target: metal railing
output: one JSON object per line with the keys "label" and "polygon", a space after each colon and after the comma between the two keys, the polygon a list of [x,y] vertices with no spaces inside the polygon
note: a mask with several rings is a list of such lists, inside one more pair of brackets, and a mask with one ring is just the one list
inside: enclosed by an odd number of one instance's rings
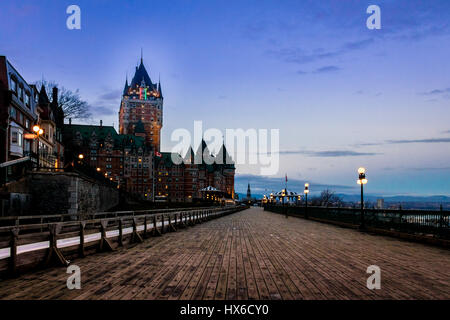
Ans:
{"label": "metal railing", "polygon": [[[446,239],[450,239],[450,222],[449,211],[439,210],[414,210],[392,209],[364,209],[364,220],[367,227],[401,232],[405,233],[426,235]],[[263,209],[268,211],[295,216],[304,217],[307,210],[307,216],[310,218],[328,221],[333,221],[356,226],[360,225],[361,221],[361,208],[329,207],[317,207],[308,205],[307,209],[304,206],[292,206],[272,205],[266,204]]]}

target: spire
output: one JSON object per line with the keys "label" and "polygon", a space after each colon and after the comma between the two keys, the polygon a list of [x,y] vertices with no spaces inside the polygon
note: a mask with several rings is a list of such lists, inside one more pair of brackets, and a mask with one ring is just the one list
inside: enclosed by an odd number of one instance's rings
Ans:
{"label": "spire", "polygon": [[247,194],[247,198],[250,199],[251,198],[251,194],[250,185],[248,182]]}
{"label": "spire", "polygon": [[160,96],[161,98],[162,96],[162,92],[160,79],[159,78],[158,86],[157,90]]}
{"label": "spire", "polygon": [[128,83],[128,79],[126,75],[126,80],[123,92],[123,95],[126,95],[128,92],[129,87]]}
{"label": "spire", "polygon": [[131,82],[130,86],[134,88],[140,86],[141,84],[142,79],[144,79],[146,86],[153,88],[153,84],[147,72],[143,63],[143,58],[141,52],[141,61],[139,66],[136,66],[136,69],[135,74]]}
{"label": "spire", "polygon": [[50,102],[48,96],[46,92],[46,90],[43,84],[42,85],[39,94],[39,104],[42,105],[49,104]]}
{"label": "spire", "polygon": [[143,49],[141,46],[141,64],[143,64]]}

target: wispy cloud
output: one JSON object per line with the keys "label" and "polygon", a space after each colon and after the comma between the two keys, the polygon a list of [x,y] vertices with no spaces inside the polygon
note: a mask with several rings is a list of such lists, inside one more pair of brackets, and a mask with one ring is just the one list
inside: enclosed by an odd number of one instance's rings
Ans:
{"label": "wispy cloud", "polygon": [[421,167],[419,168],[412,168],[409,170],[420,171],[445,171],[450,170],[450,167]]}
{"label": "wispy cloud", "polygon": [[[237,174],[235,178],[236,191],[239,192],[245,193],[247,188],[247,184],[250,183],[252,193],[257,194],[262,194],[269,193],[273,191],[277,192],[283,188],[285,184],[284,177],[269,177],[246,174]],[[313,181],[297,179],[292,178],[288,176],[288,190],[299,191],[303,190],[305,181],[306,182],[310,183],[311,190],[315,190],[318,192],[328,188],[338,192],[353,190],[355,186],[351,186],[317,183]]]}
{"label": "wispy cloud", "polygon": [[116,113],[116,110],[112,108],[103,106],[90,106],[90,110],[94,117],[103,116],[101,115],[106,116],[112,115]]}
{"label": "wispy cloud", "polygon": [[446,88],[442,89],[435,89],[425,92],[420,93],[420,94],[425,95],[437,95],[446,94],[450,93],[450,88]]}
{"label": "wispy cloud", "polygon": [[323,48],[319,48],[312,50],[305,50],[301,48],[297,47],[291,47],[272,50],[266,51],[269,55],[276,58],[289,63],[304,64],[312,62],[318,61],[329,58],[333,58],[347,53],[352,51],[359,50],[367,47],[375,41],[371,38],[366,39],[350,42],[345,43],[337,49],[333,50],[327,50]]}
{"label": "wispy cloud", "polygon": [[335,72],[340,70],[340,68],[336,66],[325,66],[320,68],[319,68],[314,71],[314,73],[320,74],[321,73],[328,73]]}
{"label": "wispy cloud", "polygon": [[[450,138],[446,137],[442,137],[444,138],[435,138],[413,139],[394,139],[386,140],[383,142],[374,142],[360,143],[354,144],[351,146],[355,147],[376,146],[386,145],[393,144],[402,144],[423,143],[450,143]],[[442,132],[444,133],[450,133],[450,130],[446,131]]]}
{"label": "wispy cloud", "polygon": [[387,140],[386,143],[391,144],[399,144],[418,143],[448,143],[450,142],[450,138],[430,138],[428,139],[421,139],[401,140]]}
{"label": "wispy cloud", "polygon": [[99,99],[102,100],[108,100],[106,101],[116,100],[120,99],[121,93],[121,91],[119,90],[110,90],[112,91],[103,94],[99,96]]}
{"label": "wispy cloud", "polygon": [[296,150],[287,150],[285,151],[280,151],[280,154],[285,155],[292,155],[299,154],[306,155],[312,157],[349,157],[366,156],[370,156],[379,155],[382,153],[368,152],[360,152],[348,150],[336,150],[318,151]]}

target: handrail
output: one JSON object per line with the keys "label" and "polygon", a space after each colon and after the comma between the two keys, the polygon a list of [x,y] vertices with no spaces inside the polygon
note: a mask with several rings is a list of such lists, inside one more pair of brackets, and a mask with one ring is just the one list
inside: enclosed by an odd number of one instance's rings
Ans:
{"label": "handrail", "polygon": [[133,215],[119,216],[73,221],[62,221],[43,223],[0,227],[0,262],[7,260],[8,264],[0,263],[0,274],[5,272],[10,275],[16,274],[20,271],[32,268],[37,263],[25,261],[36,261],[36,256],[32,259],[20,259],[22,264],[18,265],[18,255],[41,254],[39,261],[46,266],[55,262],[60,265],[66,265],[70,262],[64,257],[82,257],[86,255],[86,250],[94,248],[98,251],[111,250],[115,249],[114,241],[119,246],[123,246],[128,238],[130,243],[139,242],[151,235],[161,235],[166,232],[175,231],[180,228],[199,223],[248,208],[248,206],[229,206],[223,207],[184,210],[180,209],[170,209],[172,212]]}
{"label": "handrail", "polygon": [[58,220],[62,222],[67,221],[79,221],[84,220],[88,217],[105,216],[123,216],[127,214],[134,215],[139,215],[147,213],[161,213],[179,211],[184,211],[200,209],[214,208],[216,207],[189,207],[187,208],[177,208],[157,209],[139,210],[119,211],[105,212],[73,214],[66,214],[44,215],[11,216],[0,217],[0,226],[4,225],[9,222],[9,225],[14,225],[16,226],[21,225],[21,220],[43,221],[40,223],[44,223],[45,218],[53,221]]}

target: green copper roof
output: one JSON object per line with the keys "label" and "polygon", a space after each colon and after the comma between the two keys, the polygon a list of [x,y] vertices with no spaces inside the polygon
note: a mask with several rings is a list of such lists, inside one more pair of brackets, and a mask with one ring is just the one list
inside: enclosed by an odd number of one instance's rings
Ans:
{"label": "green copper roof", "polygon": [[83,141],[83,144],[87,145],[93,136],[100,143],[104,142],[109,136],[113,140],[114,148],[129,147],[135,147],[137,148],[145,146],[145,140],[143,137],[139,137],[131,135],[118,134],[114,127],[110,126],[82,125],[73,125],[65,124],[63,129],[65,138],[76,139],[78,131],[80,133]]}

